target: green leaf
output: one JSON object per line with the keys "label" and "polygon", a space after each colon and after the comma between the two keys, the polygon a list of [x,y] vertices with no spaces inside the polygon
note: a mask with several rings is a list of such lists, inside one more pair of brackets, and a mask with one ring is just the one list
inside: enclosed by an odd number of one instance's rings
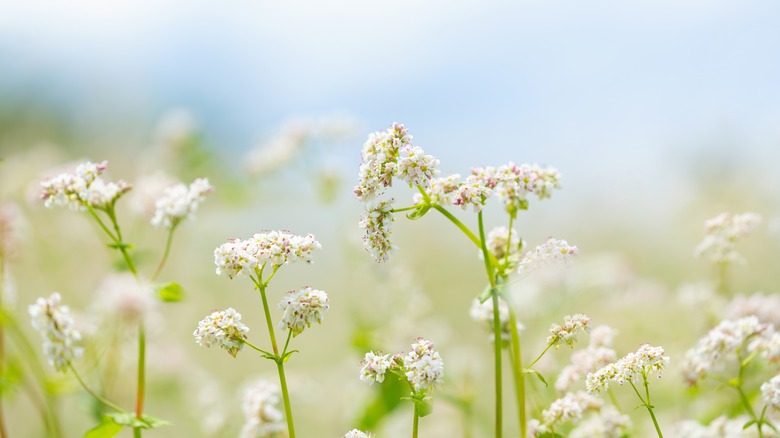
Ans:
{"label": "green leaf", "polygon": [[178,302],[183,301],[185,295],[185,291],[179,283],[173,282],[157,286],[156,287],[157,296],[160,300],[164,302]]}
{"label": "green leaf", "polygon": [[291,355],[300,351],[297,350],[293,350],[288,352],[282,357],[282,362],[285,363],[286,363]]}
{"label": "green leaf", "polygon": [[534,374],[545,386],[545,387],[549,386],[548,384],[540,372],[530,369],[525,369],[523,372],[527,374]]}
{"label": "green leaf", "polygon": [[123,243],[110,243],[106,245],[109,246],[107,247],[114,249],[126,249],[131,250],[135,247],[131,244]]}
{"label": "green leaf", "polygon": [[135,413],[126,412],[122,412],[109,415],[117,425],[120,425],[134,428],[149,429],[156,428],[162,426],[169,425],[169,422],[149,416],[143,415],[141,419],[136,418]]}
{"label": "green leaf", "polygon": [[[478,297],[481,305],[491,297],[494,289],[489,285],[484,289],[484,290]],[[498,292],[497,290],[496,293]]]}
{"label": "green leaf", "polygon": [[123,428],[123,425],[117,424],[111,416],[104,416],[100,424],[99,424],[85,433],[84,438],[111,438],[117,435]]}
{"label": "green leaf", "polygon": [[406,215],[408,219],[413,220],[414,220],[418,219],[422,217],[430,210],[431,206],[430,204],[424,204],[422,205],[412,212]]}
{"label": "green leaf", "polygon": [[743,430],[747,429],[751,426],[757,423],[757,421],[755,420],[751,420],[744,424],[743,428],[742,428]]}
{"label": "green leaf", "polygon": [[433,409],[432,398],[428,397],[421,399],[413,397],[403,397],[403,399],[407,399],[412,401],[415,405],[415,412],[419,417],[423,417],[428,415],[432,413]]}

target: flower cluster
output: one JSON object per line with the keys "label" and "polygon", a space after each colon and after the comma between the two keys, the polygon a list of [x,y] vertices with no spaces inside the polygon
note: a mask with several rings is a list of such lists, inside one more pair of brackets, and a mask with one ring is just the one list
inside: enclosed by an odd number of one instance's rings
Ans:
{"label": "flower cluster", "polygon": [[279,308],[284,310],[282,320],[279,325],[280,328],[291,330],[294,337],[301,333],[306,327],[310,327],[312,322],[321,323],[324,313],[329,307],[327,294],[323,291],[306,287],[298,291],[292,291],[288,292],[279,304]]}
{"label": "flower cluster", "polygon": [[392,356],[379,354],[372,352],[367,353],[361,363],[360,380],[371,384],[384,381],[386,373],[391,370],[404,375],[415,393],[427,393],[440,383],[443,376],[443,362],[438,352],[433,349],[433,343],[422,338],[418,338],[417,342],[412,345],[412,349],[406,356],[401,353]]}
{"label": "flower cluster", "polygon": [[392,211],[393,198],[388,201],[382,201],[375,204],[371,203],[367,205],[359,223],[360,228],[366,230],[363,239],[365,249],[372,255],[377,262],[387,261],[395,249],[390,240],[391,230],[391,225],[393,221]]}
{"label": "flower cluster", "polygon": [[239,438],[247,438],[266,437],[273,436],[286,430],[283,413],[279,408],[280,400],[280,392],[278,387],[264,380],[260,380],[245,389],[242,408],[245,418],[245,422],[240,432]]}
{"label": "flower cluster", "polygon": [[216,345],[227,350],[234,358],[243,346],[243,341],[246,337],[249,328],[241,322],[241,314],[231,307],[223,311],[216,311],[212,313],[199,322],[197,328],[193,334],[197,344],[206,347],[210,347]]}
{"label": "flower cluster", "polygon": [[596,371],[587,375],[586,382],[586,387],[589,393],[596,393],[604,391],[608,389],[610,381],[615,382],[622,385],[626,382],[638,382],[639,379],[645,379],[653,372],[657,373],[660,379],[663,372],[669,364],[670,360],[668,356],[664,356],[664,349],[661,347],[655,347],[648,344],[644,344],[635,352],[630,353],[616,362],[605,366]]}
{"label": "flower cluster", "polygon": [[74,328],[75,324],[68,307],[61,305],[61,297],[59,293],[55,292],[48,298],[38,298],[35,304],[28,306],[28,312],[32,319],[32,326],[39,331],[43,339],[43,351],[49,362],[57,371],[65,371],[71,362],[82,355],[83,349],[76,344],[82,339],[80,333]]}
{"label": "flower cluster", "polygon": [[589,326],[591,319],[583,314],[576,314],[574,315],[568,315],[564,317],[564,325],[562,326],[555,324],[552,325],[549,331],[550,335],[547,339],[547,345],[554,345],[557,349],[562,343],[571,346],[575,343],[579,332],[587,332],[590,330]]}
{"label": "flower cluster", "polygon": [[107,167],[107,160],[100,163],[93,163],[88,161],[78,165],[74,173],[63,173],[53,178],[41,182],[42,193],[40,198],[44,200],[44,205],[49,208],[55,205],[68,207],[73,210],[83,210],[88,206],[92,208],[106,210],[111,208],[116,200],[131,189],[131,185],[123,181],[115,182],[105,182],[100,177]]}
{"label": "flower cluster", "polygon": [[761,322],[772,324],[777,327],[780,323],[780,295],[774,294],[765,294],[759,292],[749,295],[736,295],[726,306],[724,314],[724,319],[733,320],[752,315],[756,315]]}
{"label": "flower cluster", "polygon": [[[720,371],[727,363],[725,359],[730,358],[739,360],[754,353],[761,353],[767,360],[774,361],[780,360],[780,334],[775,333],[773,325],[761,323],[755,315],[735,320],[724,320],[717,326],[709,331],[707,335],[698,341],[697,345],[686,353],[682,366],[685,377],[689,384],[694,385],[711,373]],[[738,351],[743,357],[737,357]]]}
{"label": "flower cluster", "polygon": [[[493,304],[492,300],[487,300],[481,304],[478,298],[474,298],[469,313],[470,317],[475,321],[482,324],[489,333],[491,343],[495,341],[495,334],[493,328]],[[501,330],[501,341],[504,343],[509,342],[511,337],[509,319],[509,310],[508,306],[504,300],[499,297],[499,318]],[[524,326],[518,322],[518,330],[522,330]]]}
{"label": "flower cluster", "polygon": [[774,377],[768,381],[762,384],[760,388],[764,402],[771,407],[776,411],[780,410],[780,375]]}
{"label": "flower cluster", "polygon": [[370,433],[366,433],[357,429],[353,429],[345,434],[342,438],[370,438],[374,437],[374,435]]}
{"label": "flower cluster", "polygon": [[[568,435],[569,438],[591,438],[595,437],[610,438],[619,438],[626,437],[632,425],[631,420],[629,416],[621,413],[613,405],[606,405],[594,415],[578,424]],[[679,435],[683,437],[688,435]]]}
{"label": "flower cluster", "polygon": [[199,204],[205,200],[205,196],[215,190],[206,178],[198,178],[188,186],[184,184],[177,184],[165,189],[162,197],[157,200],[155,204],[156,210],[151,222],[153,226],[163,228],[169,229],[177,225],[181,220],[191,217],[196,210]]}
{"label": "flower cluster", "polygon": [[100,313],[111,319],[118,318],[127,321],[136,321],[149,314],[155,306],[157,302],[148,284],[141,285],[132,274],[128,273],[112,274],[105,277],[99,286],[96,293],[95,306]]}
{"label": "flower cluster", "polygon": [[[506,258],[508,270],[514,269],[520,261],[520,251],[523,245],[515,228],[510,230],[506,227],[502,226],[493,229],[486,235],[486,246],[488,250],[499,262],[503,263]],[[484,258],[482,251],[479,251],[479,257]]]}
{"label": "flower cluster", "polygon": [[362,150],[362,162],[359,169],[359,181],[353,192],[361,201],[370,201],[383,193],[386,187],[392,186],[393,178],[397,177],[413,186],[429,187],[430,181],[438,172],[437,167],[440,161],[430,155],[426,155],[420,147],[411,145],[412,138],[402,124],[394,123],[390,128],[383,132],[377,132],[370,135]]}
{"label": "flower cluster", "polygon": [[215,249],[214,254],[217,275],[225,274],[231,279],[240,276],[253,274],[255,270],[263,266],[269,261],[273,265],[288,264],[297,261],[303,261],[311,264],[311,253],[316,249],[320,249],[321,245],[314,238],[312,234],[304,236],[293,235],[283,231],[272,231],[264,233],[256,233],[248,240],[231,239]]}
{"label": "flower cluster", "polygon": [[617,357],[615,350],[611,348],[612,341],[617,331],[608,326],[602,325],[593,329],[590,335],[590,341],[587,348],[573,352],[571,358],[571,364],[565,367],[559,374],[555,384],[557,390],[563,392],[567,391],[573,384],[581,379],[589,373],[594,372],[600,368],[616,361]]}
{"label": "flower cluster", "polygon": [[689,438],[714,438],[721,437],[750,438],[757,437],[758,433],[754,433],[755,428],[745,429],[745,424],[752,420],[748,416],[744,415],[739,417],[731,418],[724,416],[720,416],[714,419],[707,425],[703,425],[697,421],[693,420],[685,420],[675,423],[670,434],[672,437]]}
{"label": "flower cluster", "polygon": [[575,393],[568,393],[563,397],[556,400],[550,405],[550,407],[542,412],[543,424],[549,426],[574,420],[575,421],[581,419],[584,413],[591,411],[599,410],[603,404],[601,400],[584,392],[580,391]]}
{"label": "flower cluster", "polygon": [[700,257],[706,257],[714,263],[744,263],[744,258],[735,250],[734,246],[736,241],[750,233],[761,222],[761,216],[754,213],[746,213],[738,215],[732,215],[728,213],[723,213],[705,222],[705,235],[704,240],[696,247],[695,254]]}
{"label": "flower cluster", "polygon": [[533,250],[526,253],[522,260],[520,261],[518,269],[519,273],[526,275],[542,266],[557,262],[568,262],[572,256],[578,254],[578,247],[569,245],[565,240],[560,240],[550,237],[543,244],[539,245]]}

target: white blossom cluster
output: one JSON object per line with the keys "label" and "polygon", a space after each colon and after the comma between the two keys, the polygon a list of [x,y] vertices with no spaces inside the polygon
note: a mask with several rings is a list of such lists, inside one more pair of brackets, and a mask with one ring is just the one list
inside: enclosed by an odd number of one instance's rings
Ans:
{"label": "white blossom cluster", "polygon": [[141,285],[131,273],[118,273],[106,276],[98,286],[94,303],[96,310],[107,318],[117,318],[127,321],[137,321],[152,312],[157,302],[152,292],[150,285],[146,284]]}
{"label": "white blossom cluster", "polygon": [[134,213],[145,217],[152,218],[155,214],[157,201],[162,197],[166,189],[177,184],[177,180],[164,172],[158,170],[157,172],[139,177],[134,183],[132,192],[128,196],[128,204]]}
{"label": "white blossom cluster", "polygon": [[[486,237],[486,249],[502,264],[506,258],[509,270],[516,268],[520,260],[520,251],[523,245],[516,230],[512,229],[510,230],[504,226],[500,226],[489,231]],[[478,253],[481,260],[484,256],[481,250]]]}
{"label": "white blossom cluster", "polygon": [[280,392],[278,387],[264,380],[260,380],[245,389],[242,406],[242,410],[245,417],[245,422],[239,434],[239,438],[262,438],[274,436],[278,433],[283,433],[286,429],[283,413],[279,408],[280,402]]}
{"label": "white blossom cluster", "polygon": [[198,178],[188,186],[184,184],[177,184],[165,189],[162,197],[157,200],[155,204],[156,209],[151,222],[154,227],[170,229],[184,219],[192,217],[198,206],[205,200],[205,196],[213,191],[214,187],[210,184],[207,178]]}
{"label": "white blossom cluster", "polygon": [[359,223],[359,227],[365,231],[363,238],[364,247],[374,258],[378,262],[388,261],[389,257],[396,249],[390,240],[391,232],[391,225],[393,221],[392,210],[393,199],[376,203],[368,203],[362,216]]}
{"label": "white blossom cluster", "polygon": [[413,186],[429,187],[431,181],[438,173],[437,167],[440,162],[435,157],[428,155],[418,146],[411,145],[412,139],[407,130],[402,124],[394,123],[390,128],[383,132],[377,132],[370,135],[362,150],[362,162],[359,169],[359,181],[354,190],[355,195],[362,201],[370,201],[381,195],[387,187],[392,186],[393,178],[397,177]]}
{"label": "white blossom cluster", "polygon": [[760,322],[772,324],[776,327],[780,324],[780,294],[774,293],[765,294],[759,292],[749,295],[736,295],[726,306],[724,314],[724,319],[733,320],[752,315],[757,316]]}
{"label": "white blossom cluster", "polygon": [[38,298],[35,304],[30,305],[28,309],[32,325],[40,334],[43,339],[43,351],[50,364],[58,371],[66,371],[70,363],[82,355],[83,349],[77,345],[81,339],[80,333],[76,330],[74,321],[70,314],[69,307],[61,305],[61,295],[55,291],[47,298]]}
{"label": "white blossom cluster", "polygon": [[342,438],[370,438],[374,437],[374,435],[370,433],[366,433],[357,429],[353,429],[345,434]]}
{"label": "white blossom cluster", "polygon": [[278,306],[284,311],[282,319],[279,325],[280,328],[291,330],[294,337],[301,333],[306,327],[310,327],[313,322],[321,323],[324,313],[329,309],[328,296],[324,291],[313,289],[310,287],[306,287],[297,291],[292,291],[288,292]]}
{"label": "white blossom cluster", "polygon": [[311,263],[311,252],[322,247],[312,234],[304,236],[293,235],[283,231],[272,231],[263,233],[255,233],[252,238],[246,240],[232,239],[216,248],[214,254],[217,275],[225,274],[231,279],[241,276],[253,274],[255,270],[269,262],[273,265],[280,265],[300,261]]}
{"label": "white blossom cluster", "polygon": [[615,350],[611,348],[613,339],[616,334],[616,330],[606,325],[602,325],[593,329],[590,335],[590,341],[588,347],[582,350],[577,350],[572,353],[570,365],[566,366],[559,374],[556,380],[555,386],[558,391],[563,392],[567,391],[576,382],[581,380],[589,373],[594,372],[600,368],[616,361],[617,357]]}
{"label": "white blossom cluster", "polygon": [[578,424],[575,428],[570,431],[568,435],[569,438],[619,438],[626,437],[632,425],[631,418],[627,415],[623,414],[611,405],[606,405],[596,413]]}
{"label": "white blossom cluster", "polygon": [[730,418],[723,416],[719,416],[711,421],[708,425],[704,425],[694,420],[685,420],[675,423],[669,433],[670,438],[758,438],[757,428],[753,427],[745,429],[744,425],[751,420],[748,416],[741,416],[734,418]]}
{"label": "white blossom cluster", "polygon": [[433,349],[433,343],[422,338],[418,338],[417,342],[412,345],[412,349],[408,354],[384,355],[371,352],[367,353],[361,363],[360,380],[371,384],[384,381],[386,373],[392,369],[404,375],[415,392],[427,393],[440,383],[443,376],[444,365],[439,353]]}
{"label": "white blossom cluster", "polygon": [[705,238],[697,247],[694,253],[699,257],[706,257],[714,263],[745,263],[744,257],[735,250],[735,242],[747,235],[761,222],[761,216],[755,213],[747,213],[735,215],[723,213],[705,222]]}
{"label": "white blossom cluster", "polygon": [[207,316],[198,323],[198,327],[193,333],[196,343],[205,347],[210,347],[216,345],[227,350],[234,358],[243,346],[243,341],[246,337],[249,328],[241,322],[241,314],[231,307],[223,311],[216,311]]}
{"label": "white blossom cluster", "polygon": [[709,331],[707,335],[698,341],[695,347],[686,352],[682,366],[685,377],[689,384],[694,385],[711,373],[722,371],[726,365],[737,361],[737,350],[741,350],[742,359],[754,353],[758,353],[771,362],[780,361],[780,334],[776,333],[772,325],[761,323],[755,315],[735,320],[725,320]]}
{"label": "white blossom cluster", "polygon": [[621,385],[628,381],[636,383],[650,375],[652,373],[656,373],[660,379],[664,370],[668,367],[670,360],[668,356],[664,356],[664,349],[661,347],[655,347],[648,344],[644,344],[635,352],[630,353],[616,362],[605,366],[594,372],[587,375],[586,380],[586,387],[588,392],[592,394],[601,392],[607,390],[609,386],[609,382],[615,382]]}
{"label": "white blossom cluster", "polygon": [[780,410],[780,375],[777,375],[768,381],[762,384],[760,388],[763,399],[765,403],[776,411]]}
{"label": "white blossom cluster", "polygon": [[542,412],[542,424],[548,427],[553,425],[571,421],[579,421],[585,413],[600,410],[604,403],[599,399],[582,391],[574,393],[566,393],[564,397],[557,399],[551,403],[550,407]]}
{"label": "white blossom cluster", "polygon": [[566,315],[564,318],[564,325],[553,324],[549,330],[550,334],[547,339],[547,345],[553,345],[557,348],[563,343],[569,346],[573,346],[577,339],[578,334],[581,332],[589,332],[590,328],[589,326],[591,319],[583,314],[577,314],[573,315]]}
{"label": "white blossom cluster", "polygon": [[550,237],[542,244],[534,248],[534,250],[527,252],[519,264],[518,271],[521,274],[527,275],[531,272],[543,266],[558,262],[568,263],[572,256],[578,254],[578,247],[569,245],[565,240],[560,240]]}
{"label": "white blossom cluster", "polygon": [[[470,318],[476,322],[481,323],[488,332],[491,343],[495,342],[495,335],[493,327],[493,301],[489,299],[482,303],[475,297],[469,312]],[[501,332],[500,336],[503,343],[510,342],[511,336],[509,318],[509,308],[505,301],[499,297],[499,317]],[[518,331],[524,330],[524,326],[518,322]]]}
{"label": "white blossom cluster", "polygon": [[54,206],[66,206],[73,210],[83,210],[88,206],[92,208],[105,210],[110,209],[118,198],[130,190],[132,186],[124,181],[112,182],[106,182],[99,176],[107,169],[107,161],[96,163],[87,161],[78,165],[73,173],[67,172],[41,182],[42,193],[41,198],[47,208]]}

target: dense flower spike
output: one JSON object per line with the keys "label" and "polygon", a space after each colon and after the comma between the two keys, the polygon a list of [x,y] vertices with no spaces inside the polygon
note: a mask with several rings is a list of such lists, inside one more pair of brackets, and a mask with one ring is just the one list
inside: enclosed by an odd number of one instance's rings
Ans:
{"label": "dense flower spike", "polygon": [[193,334],[197,344],[206,347],[210,347],[216,345],[227,350],[234,358],[243,346],[243,341],[246,337],[249,328],[241,322],[241,314],[237,312],[231,307],[223,311],[216,311],[206,317],[198,323],[198,327]]}
{"label": "dense flower spike", "polygon": [[283,413],[279,408],[280,400],[280,392],[278,387],[266,381],[260,380],[245,389],[242,408],[245,418],[245,422],[240,432],[239,438],[256,438],[276,436],[279,433],[283,433],[286,429]]}
{"label": "dense flower spike", "polygon": [[153,226],[169,229],[175,226],[182,220],[186,218],[191,218],[200,203],[204,201],[206,195],[212,192],[214,188],[206,178],[198,178],[188,186],[184,184],[179,184],[166,188],[162,197],[157,200],[155,204],[156,210],[151,222]]}
{"label": "dense flower spike", "polygon": [[615,382],[621,385],[628,381],[636,383],[640,380],[648,376],[652,373],[657,373],[659,378],[667,367],[670,360],[668,356],[664,356],[664,349],[661,347],[654,347],[648,344],[643,344],[636,352],[630,353],[616,362],[605,366],[593,373],[589,373],[586,379],[586,387],[589,393],[598,393],[608,389],[610,381]]}
{"label": "dense flower spike", "polygon": [[590,330],[589,326],[591,319],[583,314],[577,314],[573,315],[568,315],[564,317],[564,325],[560,326],[556,324],[552,325],[549,331],[551,333],[547,340],[548,345],[554,345],[556,349],[560,346],[562,342],[569,346],[573,346],[577,339],[579,332],[587,332]]}
{"label": "dense flower spike", "polygon": [[63,173],[55,177],[41,182],[42,193],[40,198],[44,200],[44,205],[49,208],[55,205],[60,206],[66,206],[73,210],[83,210],[88,206],[95,209],[109,209],[118,198],[131,189],[131,185],[123,181],[116,182],[104,182],[100,177],[107,167],[107,160],[100,163],[93,163],[89,161],[78,165],[74,173]]}
{"label": "dense flower spike", "polygon": [[231,279],[245,275],[252,275],[255,269],[259,268],[269,262],[273,265],[280,265],[300,261],[311,263],[311,252],[322,247],[312,234],[304,236],[293,235],[283,231],[272,231],[264,233],[255,233],[252,238],[246,240],[232,239],[216,248],[214,254],[217,275],[225,274]]}
{"label": "dense flower spike", "polygon": [[390,239],[391,233],[391,225],[394,219],[391,211],[394,200],[392,200],[367,205],[359,224],[360,228],[366,230],[363,239],[364,247],[374,258],[378,262],[388,261],[389,257],[395,250]]}
{"label": "dense flower spike", "polygon": [[694,385],[711,373],[721,370],[729,359],[737,360],[737,349],[742,349],[742,355],[745,357],[759,350],[769,359],[777,358],[780,347],[777,343],[777,337],[772,326],[768,324],[762,324],[755,315],[736,320],[727,320],[723,321],[709,332],[706,336],[698,341],[697,345],[686,353],[682,366],[688,384]]}
{"label": "dense flower spike", "polygon": [[572,256],[578,254],[578,248],[575,246],[571,246],[564,240],[560,240],[550,237],[546,242],[536,247],[533,251],[529,251],[520,262],[518,270],[520,274],[526,275],[542,266],[557,262],[568,262]]}
{"label": "dense flower spike", "polygon": [[370,385],[376,382],[380,383],[384,381],[385,375],[388,369],[392,367],[392,363],[390,355],[378,355],[373,352],[368,352],[365,356],[361,363],[362,366],[360,376],[361,381],[366,382]]}
{"label": "dense flower spike", "polygon": [[357,429],[353,429],[345,434],[342,438],[370,438],[374,437],[374,435],[370,433],[366,433],[361,431]]}
{"label": "dense flower spike", "polygon": [[571,364],[565,367],[559,374],[555,383],[555,387],[558,391],[563,392],[568,391],[574,383],[581,380],[589,373],[594,372],[600,368],[616,361],[617,357],[616,352],[611,347],[612,341],[616,333],[611,327],[602,325],[593,329],[590,335],[590,341],[587,348],[573,352],[571,358]]}
{"label": "dense flower spike", "polygon": [[412,344],[412,350],[403,359],[406,377],[413,387],[415,391],[427,391],[440,383],[443,375],[443,362],[438,352],[433,350],[433,343],[422,338],[419,338],[417,343]]}
{"label": "dense flower spike", "polygon": [[75,324],[68,307],[61,305],[61,297],[59,293],[55,292],[48,298],[38,298],[35,304],[28,306],[28,312],[32,319],[32,326],[39,331],[43,339],[43,351],[49,362],[57,371],[66,371],[69,364],[82,355],[83,349],[76,344],[82,339],[80,333],[74,328]]}
{"label": "dense flower spike", "polygon": [[419,185],[425,189],[429,186],[430,182],[437,174],[439,161],[432,156],[426,155],[420,147],[411,145],[412,138],[405,127],[395,122],[390,128],[383,132],[377,132],[370,135],[363,148],[362,155],[362,162],[359,169],[359,181],[353,192],[361,201],[370,201],[381,195],[387,187],[392,186],[393,177],[397,177],[411,185]]}
{"label": "dense flower spike", "polygon": [[310,327],[313,322],[321,323],[324,313],[329,307],[327,294],[323,291],[307,287],[297,291],[291,291],[286,294],[284,298],[279,304],[279,308],[284,310],[282,320],[279,325],[280,328],[291,330],[294,337],[301,333],[306,327]]}
{"label": "dense flower spike", "polygon": [[744,258],[735,250],[734,246],[736,241],[750,233],[761,222],[761,216],[754,213],[746,213],[738,215],[732,215],[728,213],[722,213],[714,218],[710,219],[705,222],[705,239],[696,247],[695,254],[700,257],[706,257],[714,263],[744,263]]}

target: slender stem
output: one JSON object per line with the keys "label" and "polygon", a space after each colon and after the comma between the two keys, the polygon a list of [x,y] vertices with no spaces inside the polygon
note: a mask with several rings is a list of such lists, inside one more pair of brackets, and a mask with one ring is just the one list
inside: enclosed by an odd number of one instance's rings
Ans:
{"label": "slender stem", "polygon": [[119,243],[122,241],[116,237],[107,227],[97,214],[93,208],[88,203],[86,206],[87,210],[93,218],[94,218],[101,228],[110,238],[114,243]]}
{"label": "slender stem", "polygon": [[92,390],[83,380],[73,365],[69,363],[68,366],[77,380],[84,390],[92,396],[98,401],[120,413],[125,412],[124,410],[115,404],[101,396]]}
{"label": "slender stem", "polygon": [[553,345],[553,343],[549,343],[551,344],[548,344],[541,354],[533,361],[528,365],[528,368],[530,368],[542,358],[546,353]]}
{"label": "slender stem", "polygon": [[512,351],[511,349],[512,357],[513,372],[515,381],[520,429],[520,437],[527,437],[526,397],[525,388],[525,375],[523,372],[521,349],[521,345],[515,313],[512,306],[508,306],[509,310],[509,320]]}
{"label": "slender stem", "polygon": [[746,359],[742,358],[741,350],[742,346],[737,349],[737,357],[740,365],[736,382],[731,384],[733,385],[739,394],[741,403],[742,403],[745,409],[752,419],[756,422],[756,426],[758,429],[759,438],[763,438],[761,424],[747,396],[742,389],[743,378],[745,369],[754,356],[753,354]]}
{"label": "slender stem", "polygon": [[495,423],[495,434],[496,438],[500,438],[502,435],[503,410],[502,403],[502,357],[501,334],[501,325],[499,309],[499,298],[492,267],[485,244],[482,212],[480,211],[478,215],[478,221],[480,237],[479,244],[483,252],[486,271],[491,288],[491,296],[493,307],[494,352],[495,374],[495,408],[496,412]]}
{"label": "slender stem", "polygon": [[631,386],[641,401],[643,406],[645,406],[649,413],[653,422],[656,431],[659,438],[663,438],[663,435],[660,429],[660,427],[656,418],[652,407],[649,402],[649,392],[648,383],[645,376],[643,374],[644,383],[647,395],[647,399],[643,398],[632,381],[628,380]]}
{"label": "slender stem", "polygon": [[106,213],[110,218],[116,233],[116,237],[115,240],[118,248],[122,254],[128,268],[134,276],[138,279],[138,274],[133,262],[128,253],[127,250],[126,244],[124,243],[119,225],[117,221],[115,213],[112,206],[112,208],[106,210]]}
{"label": "slender stem", "polygon": [[262,349],[261,349],[250,342],[244,339],[239,340],[244,344],[255,350],[268,356],[274,356],[273,354]]}
{"label": "slender stem", "polygon": [[277,360],[277,367],[280,379],[286,416],[287,420],[289,438],[295,438],[294,424],[292,416],[291,405],[286,382],[284,367],[282,360]]}
{"label": "slender stem", "polygon": [[172,244],[173,235],[176,228],[179,222],[174,222],[168,233],[165,249],[162,258],[159,263],[153,275],[151,276],[150,281],[154,281],[158,276],[162,270],[166,263],[169,255]]}
{"label": "slender stem", "polygon": [[413,433],[412,434],[413,438],[417,438],[418,436],[418,432],[419,416],[418,416],[416,408],[414,410]]}
{"label": "slender stem", "polygon": [[289,343],[292,337],[292,330],[288,330],[288,334],[287,337],[282,353],[282,358],[287,352],[287,348],[288,350]]}
{"label": "slender stem", "polygon": [[418,209],[420,207],[419,205],[415,205],[413,206],[408,207],[393,209],[392,208],[391,213],[399,213],[407,211],[414,210]]}
{"label": "slender stem", "polygon": [[[138,366],[137,385],[136,408],[135,410],[136,418],[141,419],[143,416],[143,412],[145,392],[145,330],[143,320],[139,320],[138,335],[139,339],[138,344]],[[141,428],[134,428],[134,437],[141,437]]]}

